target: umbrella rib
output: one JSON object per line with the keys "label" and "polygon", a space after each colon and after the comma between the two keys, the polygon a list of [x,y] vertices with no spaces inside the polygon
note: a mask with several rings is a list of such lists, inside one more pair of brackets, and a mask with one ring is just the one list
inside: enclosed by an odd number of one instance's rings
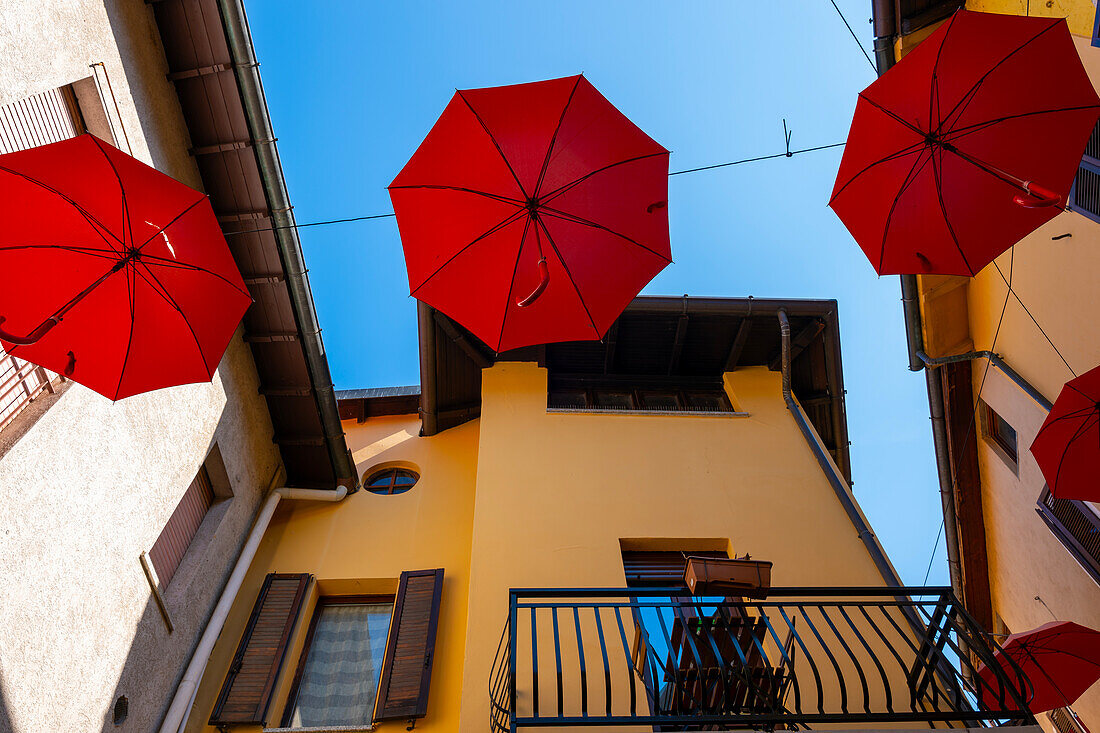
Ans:
{"label": "umbrella rib", "polygon": [[591,227],[605,231],[653,254],[670,263],[673,261],[670,258],[627,236],[613,230],[605,226],[573,214],[549,207],[544,206],[540,206],[538,211],[543,212],[552,217]]}
{"label": "umbrella rib", "polygon": [[212,377],[214,371],[210,366],[195,331],[180,307],[157,276],[147,266],[145,269],[156,284],[151,283],[144,273],[135,267],[135,272],[163,299],[179,314],[191,335],[201,358],[208,377]]}
{"label": "umbrella rib", "polygon": [[[525,244],[528,231],[534,216],[529,214],[525,220],[524,227],[516,257],[512,276],[506,298],[505,308],[500,330],[497,341],[495,351],[499,353],[503,340],[503,333],[505,328],[507,317],[511,310],[512,295],[519,264]],[[538,229],[536,225],[536,238],[538,235]]]}
{"label": "umbrella rib", "polygon": [[[94,216],[68,196],[56,189],[23,173],[0,165],[0,170],[21,178],[59,197],[76,209],[97,234],[106,244],[110,245],[103,233],[109,234],[115,241],[124,246],[123,242]],[[120,251],[115,253],[122,254]]]}
{"label": "umbrella rib", "polygon": [[523,216],[527,215],[526,209],[520,209],[511,214],[503,220],[465,245],[442,264],[410,292],[411,296],[415,297],[417,292],[456,258],[478,242],[483,240],[503,228],[509,225]]}
{"label": "umbrella rib", "polygon": [[662,151],[634,157],[604,166],[588,173],[571,182],[564,184],[553,191],[540,198],[540,202],[547,203],[557,197],[589,178],[612,168],[645,159],[658,156],[669,155],[668,151]]}
{"label": "umbrella rib", "polygon": [[929,88],[929,105],[927,121],[929,130],[938,130],[940,125],[933,125],[933,112],[935,107],[939,101],[938,92],[938,66],[941,59],[943,48],[946,44],[956,18],[958,14],[953,14],[948,22],[948,26],[944,33],[943,38],[936,52],[936,59],[933,65]]}
{"label": "umbrella rib", "polygon": [[975,272],[960,244],[954,228],[947,213],[942,191],[942,183],[940,167],[942,164],[942,159],[938,167],[936,160],[936,150],[932,149],[932,164],[938,203],[953,242],[962,258],[965,265],[973,277]]}
{"label": "umbrella rib", "polygon": [[[1070,448],[1074,442],[1090,429],[1091,417],[1085,419],[1067,442],[1065,447],[1059,460],[1057,469],[1055,474],[1053,492],[1056,494],[1062,468],[1066,457],[1069,453]],[[1100,424],[1099,418],[1093,425]]]}
{"label": "umbrella rib", "polygon": [[603,338],[595,324],[587,305],[571,272],[563,256],[557,247],[548,229],[544,223],[536,219],[536,224],[542,228],[550,244],[571,282],[580,302],[586,313],[597,339]]}
{"label": "umbrella rib", "polygon": [[151,264],[161,267],[198,271],[221,280],[230,286],[236,291],[245,296],[251,299],[251,295],[247,290],[243,290],[226,277],[212,270],[191,263],[176,261],[153,255],[143,254],[140,260],[149,268],[151,259],[156,261]]}
{"label": "umbrella rib", "polygon": [[1077,419],[1087,420],[1089,416],[1097,411],[1097,406],[1090,406],[1069,412],[1052,419],[1049,416],[1037,433],[1035,440],[1048,428],[1061,421]]}
{"label": "umbrella rib", "polygon": [[502,202],[516,205],[521,207],[525,205],[525,202],[509,197],[468,188],[462,187],[443,185],[400,185],[387,187],[387,190],[422,189],[441,190],[450,190],[474,194]]}
{"label": "umbrella rib", "polygon": [[927,142],[923,140],[920,141],[867,165],[855,174],[842,186],[836,192],[830,199],[829,204],[832,204],[844,191],[850,185],[857,179],[874,167],[881,164],[904,157],[927,147]]}
{"label": "umbrella rib", "polygon": [[920,129],[920,127],[906,120],[896,113],[877,102],[871,99],[860,92],[858,97],[863,99],[871,105],[907,128],[923,137],[927,135],[927,131]]}
{"label": "umbrella rib", "polygon": [[942,120],[949,120],[966,100],[972,100],[976,94],[977,88],[985,81],[987,77],[1021,50],[1056,26],[1062,18],[1056,18],[1046,27],[997,62],[975,82],[971,89],[966,92]]}
{"label": "umbrella rib", "polygon": [[206,199],[206,195],[201,195],[198,199],[185,208],[165,225],[162,227],[139,246],[137,248],[139,252],[158,236]]}
{"label": "umbrella rib", "polygon": [[877,270],[881,271],[884,262],[886,245],[889,232],[892,222],[892,218],[901,197],[917,176],[924,168],[928,162],[920,163],[923,156],[923,149],[918,155],[901,185],[891,204],[883,230],[882,241],[880,248],[880,257]]}
{"label": "umbrella rib", "polygon": [[513,168],[486,124],[467,99],[461,90],[457,90],[456,92],[473,114],[490,140],[513,177],[525,199],[529,197]]}
{"label": "umbrella rib", "polygon": [[1100,109],[1100,105],[1085,105],[1081,106],[1047,109],[1006,116],[948,130],[944,135],[944,139],[949,142],[953,142],[976,132],[980,132],[989,127],[1006,121],[1041,115],[1065,112],[1082,111],[1092,109]]}
{"label": "umbrella rib", "polygon": [[533,195],[537,199],[546,173],[557,137],[566,115],[582,77],[578,76],[564,106],[558,122],[555,128],[547,149],[534,190]]}
{"label": "umbrella rib", "polygon": [[92,140],[110,166],[115,175],[119,185],[123,211],[123,229],[122,246],[126,249],[126,234],[128,229],[130,236],[130,246],[133,247],[133,226],[129,212],[125,186],[123,185],[121,177],[114,163],[109,156],[100,143],[98,138],[93,135]]}
{"label": "umbrella rib", "polygon": [[90,256],[104,258],[117,261],[119,253],[114,250],[106,250],[89,247],[85,247],[74,245],[44,244],[26,244],[24,245],[0,245],[0,255],[4,252],[11,251],[35,249],[60,249]]}
{"label": "umbrella rib", "polygon": [[136,275],[131,276],[131,268],[136,272],[136,267],[132,268],[128,266],[125,268],[130,314],[130,327],[126,350],[115,391],[112,400],[117,400],[126,371],[133,342],[135,319],[135,305]]}

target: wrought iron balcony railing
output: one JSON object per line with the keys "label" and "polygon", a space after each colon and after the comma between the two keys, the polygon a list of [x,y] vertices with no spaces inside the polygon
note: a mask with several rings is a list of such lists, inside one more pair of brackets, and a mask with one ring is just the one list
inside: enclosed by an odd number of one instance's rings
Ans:
{"label": "wrought iron balcony railing", "polygon": [[[653,726],[655,730],[789,729],[870,724],[926,724],[932,727],[968,727],[1035,723],[1025,704],[1031,685],[1018,667],[1007,671],[995,664],[990,680],[977,675],[977,665],[991,663],[997,645],[964,610],[948,588],[771,588],[767,601],[684,596],[684,589],[512,589],[508,617],[490,676],[490,721],[492,732],[551,726]],[[986,706],[976,702],[979,686]]]}

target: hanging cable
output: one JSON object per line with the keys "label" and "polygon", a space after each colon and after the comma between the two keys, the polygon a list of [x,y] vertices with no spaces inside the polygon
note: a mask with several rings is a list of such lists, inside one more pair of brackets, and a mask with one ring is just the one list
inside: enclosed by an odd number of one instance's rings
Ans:
{"label": "hanging cable", "polygon": [[941,522],[938,528],[931,555],[928,564],[924,578],[922,582],[922,586],[926,586],[930,575],[933,564],[939,545],[939,541],[945,526],[945,519],[941,518]]}
{"label": "hanging cable", "polygon": [[1069,363],[1059,350],[1031,312],[1013,289],[1011,283],[1011,269],[1010,272],[1010,278],[1006,279],[995,260],[993,263],[998,273],[1009,289],[1009,293],[1013,296],[1045,338],[1048,343],[1073,376],[1075,378],[1078,376]]}
{"label": "hanging cable", "polygon": [[865,48],[860,41],[851,26],[834,0],[830,0],[834,8],[847,28],[853,39],[857,44],[876,76],[878,75],[878,71],[877,67]]}
{"label": "hanging cable", "polygon": [[[833,148],[840,147],[847,143],[841,142],[832,144],[791,151],[789,149],[784,152],[684,170],[669,173],[669,177],[683,174],[703,171],[780,158],[789,158],[795,155]],[[394,213],[377,214],[328,220],[276,227],[269,227],[227,232],[223,233],[228,237],[243,234],[257,233],[285,229],[297,229],[334,224],[395,217]],[[786,139],[789,147],[789,135]]]}

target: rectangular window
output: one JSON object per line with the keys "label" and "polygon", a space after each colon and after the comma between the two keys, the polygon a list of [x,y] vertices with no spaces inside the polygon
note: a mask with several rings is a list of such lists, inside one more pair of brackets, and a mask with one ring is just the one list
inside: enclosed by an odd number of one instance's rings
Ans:
{"label": "rectangular window", "polygon": [[979,407],[983,434],[987,442],[1014,472],[1017,471],[1018,461],[1018,445],[1016,431],[1004,418],[983,401],[979,401]]}
{"label": "rectangular window", "polygon": [[372,717],[385,651],[393,605],[393,597],[323,597],[318,603],[305,644],[284,722],[285,727],[310,727],[370,724]]}
{"label": "rectangular window", "polygon": [[733,413],[734,409],[719,380],[685,389],[683,385],[675,384],[666,386],[661,381],[638,378],[637,383],[630,384],[602,379],[598,376],[588,377],[570,376],[552,379],[547,403],[550,410],[657,412],[672,413],[698,412],[711,413]]}
{"label": "rectangular window", "polygon": [[1086,502],[1055,498],[1045,486],[1038,500],[1037,511],[1057,538],[1096,582],[1100,584],[1100,517]]}
{"label": "rectangular window", "polygon": [[1098,123],[1090,137],[1083,156],[1067,203],[1069,208],[1095,221],[1100,222],[1100,123]]}
{"label": "rectangular window", "polygon": [[214,493],[207,468],[204,464],[186,491],[155,543],[148,553],[162,588],[167,586],[188,549],[198,529],[214,501]]}

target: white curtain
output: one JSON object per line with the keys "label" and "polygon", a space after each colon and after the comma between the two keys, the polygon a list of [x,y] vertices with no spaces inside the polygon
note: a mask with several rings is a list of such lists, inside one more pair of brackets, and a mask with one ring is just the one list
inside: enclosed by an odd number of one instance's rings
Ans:
{"label": "white curtain", "polygon": [[384,654],[392,605],[388,604],[324,605],[315,628],[300,682],[291,723],[291,727],[370,724]]}

